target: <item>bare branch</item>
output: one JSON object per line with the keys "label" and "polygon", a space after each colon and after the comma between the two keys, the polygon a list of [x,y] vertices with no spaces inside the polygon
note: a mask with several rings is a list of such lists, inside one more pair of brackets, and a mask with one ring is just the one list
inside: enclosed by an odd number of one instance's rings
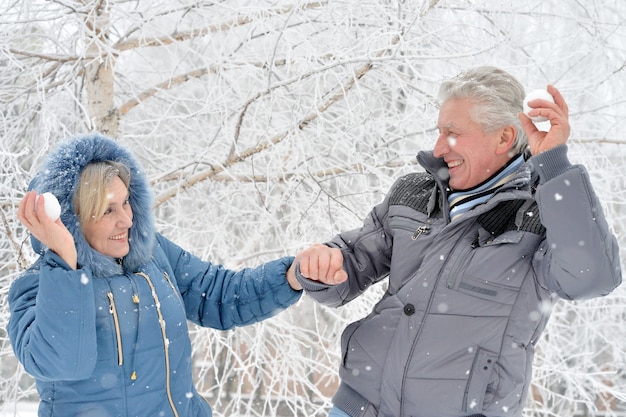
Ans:
{"label": "bare branch", "polygon": [[21,269],[24,270],[28,267],[28,263],[25,258],[22,250],[23,244],[18,243],[16,240],[8,220],[4,212],[4,210],[0,210],[0,215],[2,218],[2,222],[4,227],[5,233],[8,239],[11,243],[17,255],[18,262]]}
{"label": "bare branch", "polygon": [[135,98],[128,101],[121,106],[119,112],[122,117],[138,105],[161,92],[177,87],[193,78],[199,78],[210,73],[216,73],[220,67],[216,65],[209,68],[197,69],[177,76],[162,82],[144,91]]}
{"label": "bare branch", "polygon": [[[245,16],[241,16],[236,19],[207,27],[178,32],[163,37],[148,39],[150,38],[130,39],[119,42],[113,47],[118,51],[123,51],[143,47],[152,47],[168,45],[174,43],[205,36],[209,34],[227,30],[239,26],[243,26],[268,15],[279,15],[289,13],[293,10],[295,6],[289,5],[260,12],[256,14]],[[300,10],[314,9],[323,7],[327,2],[310,2],[299,7]]]}
{"label": "bare branch", "polygon": [[9,52],[14,55],[29,58],[38,58],[45,61],[54,61],[63,63],[75,61],[79,60],[81,58],[74,56],[65,56],[48,54],[44,54],[30,51],[18,50],[13,48],[9,48]]}

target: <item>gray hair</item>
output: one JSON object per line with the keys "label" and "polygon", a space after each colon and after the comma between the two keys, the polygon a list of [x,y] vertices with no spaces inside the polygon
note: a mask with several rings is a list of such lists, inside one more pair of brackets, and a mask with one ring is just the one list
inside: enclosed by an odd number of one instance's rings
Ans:
{"label": "gray hair", "polygon": [[498,68],[491,66],[482,66],[467,70],[456,77],[442,83],[439,90],[438,97],[440,105],[451,99],[470,99],[474,104],[470,114],[473,120],[480,125],[484,132],[489,133],[504,126],[513,125],[516,129],[516,137],[512,149],[515,154],[519,154],[525,150],[528,144],[526,135],[522,128],[517,114],[523,110],[523,102],[525,95],[524,87],[517,79],[510,74]]}

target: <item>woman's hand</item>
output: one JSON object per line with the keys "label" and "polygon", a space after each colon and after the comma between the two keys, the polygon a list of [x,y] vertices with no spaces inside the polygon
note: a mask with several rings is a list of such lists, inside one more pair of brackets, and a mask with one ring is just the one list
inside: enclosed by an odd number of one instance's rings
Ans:
{"label": "woman's hand", "polygon": [[31,233],[36,238],[43,244],[56,253],[73,269],[77,269],[77,253],[73,237],[59,218],[55,222],[45,213],[44,201],[43,197],[37,200],[37,195],[35,191],[30,191],[25,195],[20,204],[18,210],[17,217]]}

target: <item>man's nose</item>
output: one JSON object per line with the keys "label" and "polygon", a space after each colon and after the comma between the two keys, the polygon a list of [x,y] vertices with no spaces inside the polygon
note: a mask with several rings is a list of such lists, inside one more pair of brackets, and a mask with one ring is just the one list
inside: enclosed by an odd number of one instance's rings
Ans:
{"label": "man's nose", "polygon": [[443,134],[440,134],[435,143],[434,149],[433,150],[434,156],[438,158],[442,157],[450,151],[450,142],[448,136]]}

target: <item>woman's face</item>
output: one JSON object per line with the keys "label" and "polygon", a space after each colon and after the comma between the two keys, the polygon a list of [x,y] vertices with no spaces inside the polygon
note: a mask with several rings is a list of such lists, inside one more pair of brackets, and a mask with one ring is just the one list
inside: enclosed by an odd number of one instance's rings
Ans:
{"label": "woman's face", "polygon": [[87,241],[92,248],[103,254],[113,258],[122,258],[127,255],[130,249],[129,242],[129,230],[132,225],[133,212],[129,202],[129,194],[127,188],[119,177],[114,177],[108,189],[107,197],[109,202],[108,207],[103,216],[96,221],[90,221],[83,225],[83,232]]}

